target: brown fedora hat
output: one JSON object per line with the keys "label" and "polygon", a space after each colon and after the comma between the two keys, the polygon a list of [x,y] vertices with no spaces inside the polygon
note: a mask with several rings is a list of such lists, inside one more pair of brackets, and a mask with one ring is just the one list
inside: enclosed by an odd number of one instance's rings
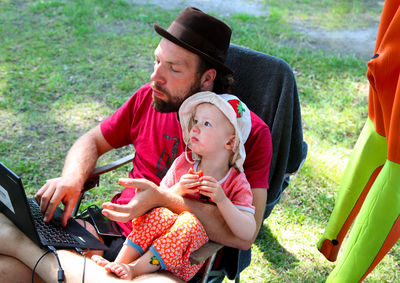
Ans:
{"label": "brown fedora hat", "polygon": [[232,31],[231,31],[230,27],[223,22],[209,15],[194,7],[188,7],[175,19],[167,30],[154,23],[154,28],[157,33],[163,37],[184,48],[200,56],[217,69],[229,74],[233,73],[231,69],[224,65]]}

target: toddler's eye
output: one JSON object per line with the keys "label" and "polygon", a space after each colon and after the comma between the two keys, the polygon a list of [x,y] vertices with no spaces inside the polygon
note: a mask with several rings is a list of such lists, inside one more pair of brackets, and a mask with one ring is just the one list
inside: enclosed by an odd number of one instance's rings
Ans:
{"label": "toddler's eye", "polygon": [[211,125],[211,123],[206,121],[205,123],[204,121],[204,125],[207,127],[210,127]]}

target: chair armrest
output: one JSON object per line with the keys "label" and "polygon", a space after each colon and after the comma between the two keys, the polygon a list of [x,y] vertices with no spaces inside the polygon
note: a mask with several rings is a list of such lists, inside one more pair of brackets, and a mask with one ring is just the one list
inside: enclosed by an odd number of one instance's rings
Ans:
{"label": "chair armrest", "polygon": [[134,153],[129,155],[128,155],[119,159],[118,160],[100,167],[95,168],[90,175],[89,178],[92,178],[98,176],[102,174],[116,169],[132,161],[135,155]]}
{"label": "chair armrest", "polygon": [[113,162],[100,167],[98,167],[93,170],[88,178],[84,184],[84,185],[81,192],[81,196],[78,200],[73,210],[72,216],[73,214],[74,218],[77,214],[79,210],[80,205],[84,196],[85,192],[99,185],[100,177],[100,175],[105,173],[116,169],[132,161],[135,155],[134,153],[129,155],[128,155],[117,160]]}
{"label": "chair armrest", "polygon": [[210,257],[224,246],[220,244],[212,241],[208,241],[208,242],[195,251],[191,253],[191,254],[189,258],[191,264],[196,264],[196,265],[201,263]]}
{"label": "chair armrest", "polygon": [[132,161],[135,155],[134,153],[129,155],[128,155],[117,160],[113,162],[94,169],[85,183],[83,189],[82,188],[82,193],[84,193],[94,187],[98,186],[99,182],[99,176],[103,174],[116,169]]}

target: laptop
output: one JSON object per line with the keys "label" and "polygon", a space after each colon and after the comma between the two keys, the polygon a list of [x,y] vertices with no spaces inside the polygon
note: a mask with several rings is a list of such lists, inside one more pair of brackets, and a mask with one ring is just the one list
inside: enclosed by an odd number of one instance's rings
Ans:
{"label": "laptop", "polygon": [[72,217],[68,222],[66,228],[62,227],[61,222],[62,209],[58,206],[50,222],[45,223],[39,206],[33,198],[27,198],[20,178],[3,164],[0,161],[0,211],[10,219],[25,235],[42,248],[52,246],[57,249],[67,249],[104,250],[109,249],[104,244],[85,229],[76,221]]}

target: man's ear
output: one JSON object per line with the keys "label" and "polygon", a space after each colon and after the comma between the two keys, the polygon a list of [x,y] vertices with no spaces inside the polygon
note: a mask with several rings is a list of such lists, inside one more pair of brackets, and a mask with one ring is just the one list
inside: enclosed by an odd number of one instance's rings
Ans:
{"label": "man's ear", "polygon": [[233,151],[235,142],[235,137],[236,139],[235,135],[231,135],[231,136],[228,140],[225,145],[225,149],[232,151]]}
{"label": "man's ear", "polygon": [[216,77],[217,72],[216,69],[209,69],[203,73],[201,77],[201,87],[202,91],[212,91],[213,89],[214,81]]}

